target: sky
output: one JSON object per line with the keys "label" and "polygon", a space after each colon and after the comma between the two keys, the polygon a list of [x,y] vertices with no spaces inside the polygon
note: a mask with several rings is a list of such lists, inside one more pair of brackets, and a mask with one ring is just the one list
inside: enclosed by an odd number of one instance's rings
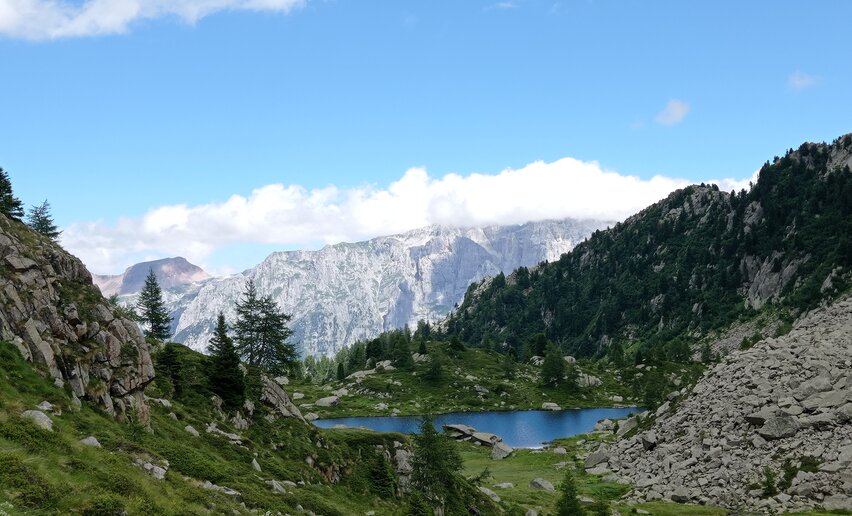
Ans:
{"label": "sky", "polygon": [[806,141],[829,141],[852,130],[852,68],[849,64],[851,2],[845,0],[724,2],[561,0],[466,1],[245,0],[0,0],[0,165],[10,174],[16,194],[29,206],[49,200],[54,218],[64,231],[61,242],[95,273],[118,273],[137,261],[180,255],[218,275],[251,268],[272,251],[307,248],[400,232],[429,224],[467,225],[506,224],[560,217],[621,219],[688,183],[719,181],[724,189],[743,188],[763,163]]}

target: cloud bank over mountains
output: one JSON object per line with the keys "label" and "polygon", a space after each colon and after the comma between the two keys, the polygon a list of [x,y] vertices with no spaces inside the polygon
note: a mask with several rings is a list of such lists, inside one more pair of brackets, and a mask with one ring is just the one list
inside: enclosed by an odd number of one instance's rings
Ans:
{"label": "cloud bank over mountains", "polygon": [[[518,169],[508,169],[493,175],[483,174],[432,176],[423,168],[410,168],[402,177],[385,188],[372,185],[352,187],[331,186],[310,190],[296,184],[270,184],[253,190],[248,196],[234,195],[227,200],[192,206],[182,204],[154,207],[142,217],[120,219],[114,225],[98,221],[77,222],[64,229],[61,242],[97,273],[116,273],[139,260],[139,256],[184,256],[192,262],[202,264],[220,248],[237,244],[265,244],[286,247],[315,247],[317,242],[332,243],[355,241],[397,233],[433,224],[461,227],[510,224],[569,217],[580,219],[620,220],[663,198],[672,191],[689,184],[687,180],[662,176],[644,179],[603,169],[598,163],[564,158],[553,162],[535,162]],[[749,179],[715,181],[724,190],[747,188]]]}

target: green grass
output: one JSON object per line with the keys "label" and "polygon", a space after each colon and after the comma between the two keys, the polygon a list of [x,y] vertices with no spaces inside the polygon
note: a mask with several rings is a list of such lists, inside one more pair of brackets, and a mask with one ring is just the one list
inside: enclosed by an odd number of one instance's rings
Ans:
{"label": "green grass", "polygon": [[[396,515],[402,512],[403,500],[394,496],[384,498],[373,492],[360,465],[364,456],[375,456],[377,445],[392,449],[394,441],[406,441],[406,436],[358,431],[321,430],[294,420],[280,420],[271,423],[260,417],[249,430],[236,430],[219,421],[218,427],[244,436],[242,448],[204,432],[207,423],[215,419],[209,402],[186,405],[175,401],[171,410],[178,417],[175,421],[161,405],[152,402],[152,434],[138,426],[118,423],[94,406],[85,403],[80,411],[73,410],[68,392],[58,388],[21,358],[11,344],[0,344],[0,507],[0,514],[114,514],[125,510],[129,515],[249,513],[250,509],[296,514],[298,505],[323,515],[362,514],[371,509],[380,515]],[[61,415],[52,415],[54,432],[43,431],[18,415],[46,399],[63,410]],[[165,481],[157,481],[132,464],[137,456],[156,462],[167,460],[171,465]],[[238,490],[242,495],[239,500],[198,488],[198,483],[206,480]],[[264,481],[273,479],[305,483],[286,494],[276,494]],[[84,447],[78,440],[93,434],[104,448]],[[192,436],[183,429],[189,423],[201,432],[200,439]],[[250,467],[255,454],[264,471],[259,474]],[[305,462],[308,456],[314,460],[314,468]]]}

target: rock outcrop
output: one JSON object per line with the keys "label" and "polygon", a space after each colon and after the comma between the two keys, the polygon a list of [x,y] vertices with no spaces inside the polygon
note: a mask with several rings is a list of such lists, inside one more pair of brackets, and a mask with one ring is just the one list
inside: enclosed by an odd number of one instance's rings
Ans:
{"label": "rock outcrop", "polygon": [[[608,469],[635,485],[634,498],[641,500],[667,498],[677,502],[705,503],[740,509],[773,512],[824,507],[852,509],[852,299],[846,299],[826,308],[821,308],[799,319],[790,333],[782,337],[763,340],[750,349],[733,353],[704,376],[690,394],[669,412],[660,411],[652,429],[621,440],[607,451],[589,455],[586,467],[607,455]],[[770,496],[764,494],[768,470],[774,475],[779,494]]]}
{"label": "rock outcrop", "polygon": [[91,275],[79,260],[51,241],[32,231],[21,223],[0,215],[0,337],[16,345],[22,355],[52,377],[58,386],[68,383],[76,397],[91,399],[119,419],[132,418],[145,426],[149,425],[149,409],[142,390],[155,376],[149,348],[136,323],[116,315],[92,282]]}

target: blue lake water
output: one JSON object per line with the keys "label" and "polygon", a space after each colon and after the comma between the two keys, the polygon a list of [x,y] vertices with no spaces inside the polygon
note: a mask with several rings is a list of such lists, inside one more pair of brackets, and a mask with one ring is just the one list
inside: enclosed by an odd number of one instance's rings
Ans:
{"label": "blue lake water", "polygon": [[[534,410],[522,411],[469,412],[444,414],[436,416],[434,422],[437,429],[441,431],[444,424],[464,424],[474,427],[479,431],[497,434],[509,445],[515,448],[536,448],[556,438],[573,436],[592,431],[597,421],[608,418],[612,419],[621,418],[642,410],[635,408],[592,408],[551,411]],[[339,425],[347,427],[362,427],[382,432],[417,433],[421,424],[418,416],[384,416],[382,417],[352,417],[315,420],[314,424],[322,428],[332,428]]]}

